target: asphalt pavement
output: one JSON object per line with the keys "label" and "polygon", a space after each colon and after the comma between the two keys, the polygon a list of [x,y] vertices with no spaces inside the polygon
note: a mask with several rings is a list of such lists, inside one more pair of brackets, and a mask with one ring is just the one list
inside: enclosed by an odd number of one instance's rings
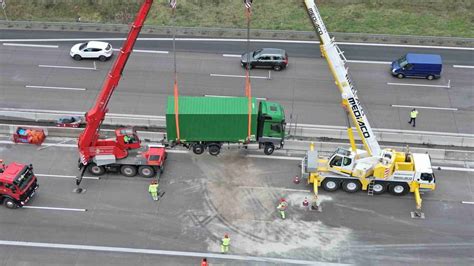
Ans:
{"label": "asphalt pavement", "polygon": [[[83,194],[73,193],[77,159],[75,147],[51,147],[39,150],[36,146],[18,144],[0,146],[0,157],[13,161],[33,162],[35,172],[39,177],[40,191],[27,206],[64,208],[64,210],[36,209],[11,210],[0,207],[0,265],[130,265],[131,260],[136,265],[196,265],[202,257],[209,257],[213,265],[283,265],[312,263],[372,264],[397,265],[404,264],[467,265],[473,262],[474,246],[474,227],[470,224],[474,213],[472,206],[461,201],[473,202],[473,172],[436,171],[437,190],[423,195],[423,210],[426,216],[424,220],[410,219],[410,212],[416,206],[412,195],[397,197],[386,194],[372,197],[363,192],[351,194],[340,191],[333,193],[321,191],[322,212],[308,211],[301,205],[304,197],[310,197],[310,187],[303,183],[293,184],[293,176],[299,172],[298,160],[248,157],[246,151],[225,151],[218,157],[206,155],[197,156],[191,153],[170,153],[166,165],[166,171],[160,178],[160,190],[166,194],[156,203],[146,191],[150,180],[141,178],[128,178],[112,173],[97,179],[85,179],[81,185],[87,191]],[[280,197],[289,199],[288,220],[281,220],[275,209]],[[231,235],[231,256],[219,254],[219,239],[226,233]],[[260,258],[289,259],[295,263],[252,260],[253,256]],[[4,241],[17,241],[22,244],[29,243],[30,247],[4,246]],[[125,247],[129,252],[119,251]]]}

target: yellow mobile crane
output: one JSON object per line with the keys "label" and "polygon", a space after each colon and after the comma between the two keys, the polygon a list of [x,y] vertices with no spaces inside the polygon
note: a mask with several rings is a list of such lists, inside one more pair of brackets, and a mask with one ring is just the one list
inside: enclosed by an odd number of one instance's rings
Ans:
{"label": "yellow mobile crane", "polygon": [[[330,37],[317,8],[313,0],[305,0],[307,11],[320,41],[320,48],[323,56],[326,60],[342,96],[342,104],[347,114],[347,130],[351,148],[339,148],[328,158],[321,158],[312,144],[301,164],[302,178],[307,178],[309,184],[313,184],[314,192],[317,196],[319,186],[328,191],[335,191],[342,187],[344,191],[351,193],[361,190],[367,190],[369,195],[381,194],[387,191],[394,195],[403,195],[409,192],[415,193],[417,215],[420,214],[422,201],[419,191],[431,191],[435,189],[435,178],[431,166],[431,160],[428,154],[421,154],[396,151],[392,149],[382,149],[376,139],[360,101],[357,95],[357,91],[352,82],[345,64],[346,60],[342,52],[334,41]],[[350,121],[351,119],[363,144],[364,150],[357,149]]]}

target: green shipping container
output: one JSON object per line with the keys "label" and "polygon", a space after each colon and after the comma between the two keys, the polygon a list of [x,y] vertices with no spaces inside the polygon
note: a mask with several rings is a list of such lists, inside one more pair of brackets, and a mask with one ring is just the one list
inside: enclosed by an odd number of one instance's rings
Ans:
{"label": "green shipping container", "polygon": [[[180,96],[178,106],[180,138],[180,142],[196,142],[200,141],[207,142],[217,141],[222,142],[245,142],[248,135],[248,98],[244,97],[202,97]],[[177,141],[174,97],[169,95],[167,104],[166,119],[167,137],[169,141]],[[258,104],[255,98],[251,98],[251,141],[255,141],[257,129]]]}

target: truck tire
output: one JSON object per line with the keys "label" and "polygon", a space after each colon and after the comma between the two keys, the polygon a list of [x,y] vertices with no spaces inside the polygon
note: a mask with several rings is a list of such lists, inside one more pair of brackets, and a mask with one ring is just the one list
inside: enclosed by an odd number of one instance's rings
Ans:
{"label": "truck tire", "polygon": [[204,151],[205,150],[204,145],[200,144],[194,144],[193,147],[193,152],[198,155],[202,154]]}
{"label": "truck tire", "polygon": [[208,146],[209,154],[215,156],[217,156],[220,152],[220,146],[216,144],[212,144]]}
{"label": "truck tire", "polygon": [[397,73],[397,78],[402,79],[406,76],[400,73],[398,75]]}
{"label": "truck tire", "polygon": [[146,178],[150,178],[154,176],[156,173],[154,169],[152,167],[148,166],[140,166],[138,169],[138,174],[142,177]]}
{"label": "truck tire", "polygon": [[127,177],[133,177],[137,175],[137,168],[135,166],[131,165],[122,165],[120,169],[121,174]]}
{"label": "truck tire", "polygon": [[274,143],[265,143],[264,148],[264,154],[266,155],[270,155],[274,152],[275,148],[273,144]]}
{"label": "truck tire", "polygon": [[398,196],[402,196],[408,193],[409,189],[408,185],[404,183],[392,183],[394,184],[390,184],[389,188],[389,192],[393,195]]}
{"label": "truck tire", "polygon": [[386,184],[380,182],[376,182],[373,187],[373,194],[377,195],[381,195],[381,194],[385,193],[385,192],[387,188]]}
{"label": "truck tire", "polygon": [[426,77],[428,80],[433,80],[435,78],[433,74],[432,76],[431,74]]}
{"label": "truck tire", "polygon": [[97,176],[103,175],[106,171],[106,169],[102,166],[98,166],[94,163],[90,163],[87,169],[90,174]]}
{"label": "truck tire", "polygon": [[325,178],[322,182],[321,186],[325,191],[332,192],[338,190],[340,186],[340,181],[336,179],[329,178]]}
{"label": "truck tire", "polygon": [[19,206],[13,199],[7,198],[6,198],[3,203],[5,207],[11,209],[15,209],[19,208]]}
{"label": "truck tire", "polygon": [[356,180],[347,180],[342,183],[342,188],[345,192],[352,193],[358,192],[361,188],[361,184],[360,181]]}

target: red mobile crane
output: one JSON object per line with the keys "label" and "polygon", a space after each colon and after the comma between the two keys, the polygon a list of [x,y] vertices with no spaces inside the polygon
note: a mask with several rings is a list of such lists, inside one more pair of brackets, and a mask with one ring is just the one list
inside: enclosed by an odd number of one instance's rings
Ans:
{"label": "red mobile crane", "polygon": [[102,123],[108,110],[108,103],[119,82],[126,64],[153,2],[153,0],[145,0],[141,6],[132,25],[127,38],[124,43],[113,66],[106,79],[93,108],[88,111],[85,116],[86,124],[84,131],[79,135],[78,146],[80,154],[79,169],[81,169],[81,173],[76,179],[76,184],[79,185],[86,169],[93,175],[101,175],[108,171],[120,171],[124,176],[132,177],[138,174],[144,177],[153,177],[158,171],[163,172],[163,164],[166,157],[166,152],[163,146],[146,145],[141,145],[141,142],[136,132],[133,128],[120,128],[115,130],[115,138],[104,139],[100,139],[99,131]]}

